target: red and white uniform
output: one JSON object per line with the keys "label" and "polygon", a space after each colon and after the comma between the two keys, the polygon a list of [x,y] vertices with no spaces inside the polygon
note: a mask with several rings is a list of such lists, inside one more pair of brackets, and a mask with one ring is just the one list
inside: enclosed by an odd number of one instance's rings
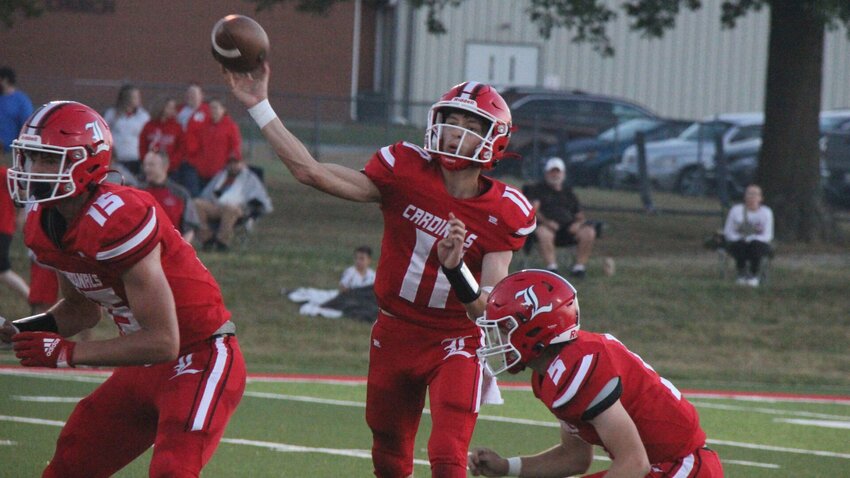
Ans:
{"label": "red and white uniform", "polygon": [[55,455],[44,476],[110,476],[152,445],[156,444],[151,467],[152,476],[180,470],[194,477],[211,457],[244,390],[245,366],[236,338],[231,335],[213,335],[230,318],[217,283],[176,229],[152,196],[136,189],[105,183],[100,185],[67,228],[58,247],[44,231],[49,209],[41,205],[32,206],[28,212],[24,239],[38,262],[58,271],[82,294],[107,309],[123,335],[135,333],[140,327],[130,308],[121,275],[160,244],[161,263],[175,300],[180,338],[180,357],[175,361],[145,366],[118,367],[107,381],[76,407],[60,435]]}
{"label": "red and white uniform", "polygon": [[401,319],[432,328],[477,330],[475,324],[467,318],[465,308],[457,299],[440,267],[437,255],[437,243],[447,234],[449,213],[454,213],[466,226],[468,232],[464,248],[464,261],[476,279],[480,279],[482,259],[486,253],[518,250],[535,227],[535,216],[531,204],[518,190],[499,181],[482,176],[480,180],[485,192],[478,197],[467,199],[455,199],[447,193],[439,167],[423,149],[409,143],[402,142],[382,148],[366,165],[365,172],[381,192],[381,205],[385,226],[375,286],[379,307]]}
{"label": "red and white uniform", "polygon": [[[704,477],[723,476],[716,454],[704,448],[706,436],[700,426],[697,412],[693,405],[685,399],[672,383],[661,377],[637,355],[630,351],[612,335],[580,331],[577,339],[563,347],[558,357],[551,362],[544,376],[535,372],[532,376],[532,387],[535,394],[571,431],[587,443],[602,446],[602,441],[589,421],[600,414],[618,399],[635,424],[655,473],[647,476]],[[610,387],[618,381],[618,387]]]}
{"label": "red and white uniform", "polygon": [[533,207],[518,190],[490,178],[481,177],[482,195],[468,199],[456,199],[447,193],[439,164],[419,147],[403,141],[380,149],[365,166],[365,173],[380,191],[384,226],[381,255],[376,274],[375,291],[381,312],[373,329],[367,392],[367,421],[373,432],[373,460],[378,477],[408,476],[412,473],[414,440],[427,392],[430,400],[432,430],[428,445],[433,477],[466,477],[466,453],[479,409],[482,373],[475,351],[482,345],[481,332],[467,316],[440,267],[437,255],[437,243],[447,235],[449,213],[454,213],[466,226],[468,233],[465,243],[464,261],[475,277],[480,280],[482,260],[486,253],[518,250],[536,225]]}

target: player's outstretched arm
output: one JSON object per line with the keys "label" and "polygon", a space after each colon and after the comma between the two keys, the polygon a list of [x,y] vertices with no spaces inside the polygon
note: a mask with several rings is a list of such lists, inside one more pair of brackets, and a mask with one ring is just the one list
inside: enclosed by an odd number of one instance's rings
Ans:
{"label": "player's outstretched arm", "polygon": [[635,425],[633,421],[618,399],[614,404],[590,421],[606,448],[614,458],[611,466],[605,476],[610,478],[645,477],[650,471],[650,465],[645,448]]}
{"label": "player's outstretched arm", "polygon": [[161,246],[157,245],[147,256],[131,267],[121,276],[134,319],[138,324],[141,330],[108,340],[84,342],[77,344],[74,356],[74,365],[110,365],[115,366],[153,364],[176,359],[179,351],[179,333],[174,298],[161,264]]}
{"label": "player's outstretched arm", "polygon": [[299,182],[341,198],[363,202],[377,202],[380,198],[380,194],[376,186],[364,175],[354,170],[337,165],[321,163],[315,160],[301,141],[288,130],[277,116],[268,101],[268,82],[270,71],[269,65],[266,61],[261,70],[253,73],[237,73],[227,70],[223,70],[224,79],[237,99],[245,106],[260,128],[262,133],[277,155]]}
{"label": "player's outstretched arm", "polygon": [[485,476],[489,477],[508,476],[551,478],[557,478],[585,473],[588,469],[592,461],[592,446],[570,433],[562,423],[561,430],[561,443],[534,456],[526,456],[507,459],[487,448],[477,448],[472,450],[468,457],[468,467],[474,476]]}

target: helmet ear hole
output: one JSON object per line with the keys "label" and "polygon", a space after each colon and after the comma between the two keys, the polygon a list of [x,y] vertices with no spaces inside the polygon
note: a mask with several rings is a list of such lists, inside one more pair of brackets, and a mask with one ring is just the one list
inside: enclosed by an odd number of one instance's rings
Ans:
{"label": "helmet ear hole", "polygon": [[532,348],[532,350],[535,354],[539,354],[540,353],[545,349],[545,345],[541,342],[537,342]]}

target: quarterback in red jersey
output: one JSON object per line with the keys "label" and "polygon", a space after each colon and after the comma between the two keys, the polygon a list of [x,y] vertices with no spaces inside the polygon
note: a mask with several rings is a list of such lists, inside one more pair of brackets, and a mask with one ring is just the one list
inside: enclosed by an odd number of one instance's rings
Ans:
{"label": "quarterback in red jersey", "polygon": [[697,412],[672,383],[658,375],[653,368],[611,335],[580,331],[578,298],[572,285],[559,275],[544,270],[525,270],[510,275],[497,284],[490,295],[484,316],[476,320],[485,332],[485,345],[479,352],[496,374],[506,370],[516,373],[527,367],[532,369],[532,387],[535,394],[561,422],[561,444],[534,456],[505,459],[490,449],[476,448],[469,455],[469,468],[475,476],[512,476],[563,477],[586,472],[593,460],[592,445],[603,446],[612,459],[612,467],[589,477],[712,478],[724,476],[717,453],[705,447],[706,435],[700,426]]}
{"label": "quarterback in red jersey", "polygon": [[[173,225],[153,197],[135,189],[103,182],[108,170],[112,147],[111,133],[99,113],[77,102],[57,101],[39,107],[27,121],[12,146],[14,154],[8,184],[12,197],[28,206],[24,237],[38,262],[57,271],[63,298],[46,312],[2,325],[0,339],[11,343],[23,366],[70,367],[80,365],[117,367],[111,377],[76,407],[59,436],[54,456],[44,473],[45,477],[109,477],[155,444],[150,476],[197,476],[211,457],[244,391],[245,365],[217,283]],[[120,337],[78,343],[65,339],[98,323],[103,306],[119,328]]]}
{"label": "quarterback in red jersey", "polygon": [[534,210],[520,191],[480,174],[502,157],[510,136],[511,118],[507,104],[492,87],[471,81],[451,88],[430,110],[424,148],[403,141],[380,149],[369,161],[362,172],[336,165],[317,162],[276,116],[267,99],[269,68],[267,62],[261,71],[249,74],[223,73],[235,96],[244,104],[281,160],[299,181],[346,200],[380,203],[385,225],[375,287],[380,311],[372,331],[367,391],[366,420],[373,433],[372,454],[375,474],[380,477],[404,478],[413,474],[414,441],[427,393],[430,401],[432,429],[427,448],[433,477],[466,477],[466,456],[481,399],[482,367],[475,353],[484,338],[471,319],[482,313],[489,288],[506,275],[513,254],[535,228]]}

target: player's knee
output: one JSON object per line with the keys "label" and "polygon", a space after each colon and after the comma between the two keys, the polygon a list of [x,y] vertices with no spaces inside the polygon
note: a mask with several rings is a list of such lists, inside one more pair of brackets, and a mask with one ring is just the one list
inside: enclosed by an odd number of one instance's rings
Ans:
{"label": "player's knee", "polygon": [[[412,473],[412,444],[406,444],[392,441],[389,435],[383,435],[375,434],[374,438],[372,454],[375,475],[380,478],[395,478],[406,477]],[[409,448],[409,452],[405,451]]]}

